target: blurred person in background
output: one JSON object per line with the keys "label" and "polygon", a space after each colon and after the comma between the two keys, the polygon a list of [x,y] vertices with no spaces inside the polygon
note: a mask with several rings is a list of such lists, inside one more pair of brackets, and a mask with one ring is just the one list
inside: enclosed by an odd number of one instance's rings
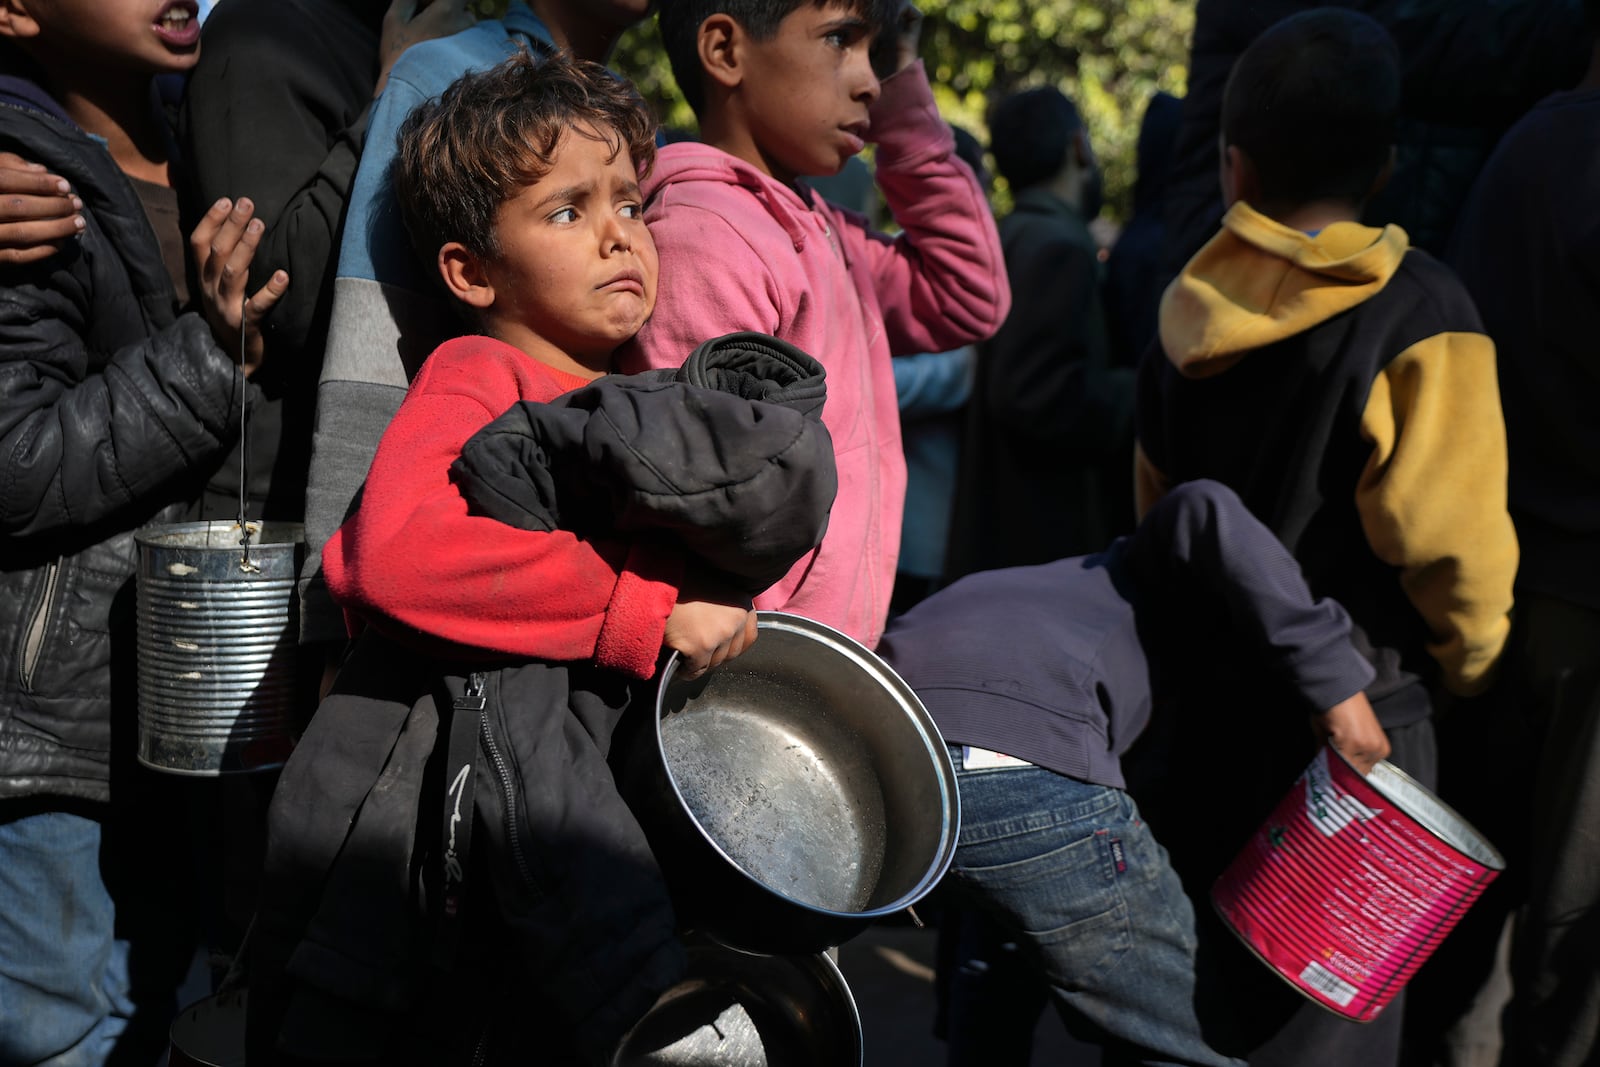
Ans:
{"label": "blurred person in background", "polygon": [[1132,460],[1132,369],[1113,367],[1101,291],[1099,245],[1087,226],[1101,210],[1101,173],[1077,107],[1056,88],[1047,87],[1016,93],[997,104],[991,120],[991,150],[998,172],[1013,188],[1015,209],[998,224],[1013,297],[1012,309],[995,337],[979,346],[974,388],[968,408],[947,563],[947,578],[991,568],[1033,564],[1097,550],[1133,525],[1131,510],[1113,515],[1112,500],[1127,500],[1125,486]]}

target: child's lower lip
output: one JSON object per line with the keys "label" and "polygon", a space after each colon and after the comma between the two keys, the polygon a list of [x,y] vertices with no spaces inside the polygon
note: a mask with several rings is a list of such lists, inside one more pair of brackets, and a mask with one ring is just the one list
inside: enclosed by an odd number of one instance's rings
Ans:
{"label": "child's lower lip", "polygon": [[191,46],[199,42],[201,26],[199,18],[191,17],[182,29],[171,29],[159,23],[154,25],[155,32],[163,41],[170,45],[182,47]]}
{"label": "child's lower lip", "polygon": [[846,147],[851,154],[856,154],[861,152],[865,146],[864,138],[844,130]]}

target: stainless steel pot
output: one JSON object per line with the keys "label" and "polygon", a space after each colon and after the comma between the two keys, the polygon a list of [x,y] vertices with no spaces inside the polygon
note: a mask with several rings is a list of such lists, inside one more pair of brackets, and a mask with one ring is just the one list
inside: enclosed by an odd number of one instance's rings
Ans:
{"label": "stainless steel pot", "polygon": [[863,1062],[862,1027],[858,1009],[843,975],[827,955],[765,956],[745,953],[702,939],[688,943],[689,971],[625,1037],[613,1059],[613,1067],[860,1067]]}
{"label": "stainless steel pot", "polygon": [[759,953],[806,954],[838,945],[866,929],[874,920],[911,906],[934,887],[952,860],[959,826],[957,787],[946,747],[927,711],[904,681],[865,647],[825,625],[797,616],[763,611],[758,641],[742,655],[692,682],[679,679],[676,655],[668,661],[659,680],[654,730],[642,788],[630,788],[630,798],[666,876],[682,921],[728,945]]}
{"label": "stainless steel pot", "polygon": [[184,1009],[173,1022],[170,1030],[169,1067],[244,1067],[246,1062],[245,1045],[245,1030],[247,991],[239,989],[204,998]]}

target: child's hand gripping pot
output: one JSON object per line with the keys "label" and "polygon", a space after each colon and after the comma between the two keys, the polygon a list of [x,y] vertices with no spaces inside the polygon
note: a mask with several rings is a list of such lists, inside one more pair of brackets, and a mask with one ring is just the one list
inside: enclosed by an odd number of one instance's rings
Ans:
{"label": "child's hand gripping pot", "polygon": [[757,638],[757,617],[749,599],[728,588],[725,584],[702,573],[688,576],[677,602],[667,620],[662,645],[679,653],[687,666],[681,676],[687,679],[695,678],[746,650]]}

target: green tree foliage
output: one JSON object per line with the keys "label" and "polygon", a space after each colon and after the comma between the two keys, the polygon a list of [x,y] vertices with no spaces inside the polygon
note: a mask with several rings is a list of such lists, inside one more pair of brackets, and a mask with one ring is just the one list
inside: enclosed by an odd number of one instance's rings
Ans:
{"label": "green tree foliage", "polygon": [[1108,215],[1124,219],[1131,202],[1138,128],[1149,98],[1159,90],[1182,96],[1187,78],[1188,47],[1193,25],[1193,4],[1182,0],[925,0],[922,51],[942,114],[984,138],[988,108],[1013,91],[1054,84],[1078,104],[1105,172]]}
{"label": "green tree foliage", "polygon": [[[925,16],[920,47],[942,115],[987,141],[987,113],[996,101],[1014,91],[1053,83],[1079,104],[1105,172],[1108,215],[1125,219],[1131,200],[1138,129],[1148,99],[1158,89],[1181,96],[1186,84],[1188,46],[1193,25],[1193,0],[917,0]],[[693,131],[695,119],[677,92],[653,20],[626,34],[613,58],[613,67],[634,79],[664,124]],[[996,196],[1002,207],[1010,198],[1002,186]]]}

